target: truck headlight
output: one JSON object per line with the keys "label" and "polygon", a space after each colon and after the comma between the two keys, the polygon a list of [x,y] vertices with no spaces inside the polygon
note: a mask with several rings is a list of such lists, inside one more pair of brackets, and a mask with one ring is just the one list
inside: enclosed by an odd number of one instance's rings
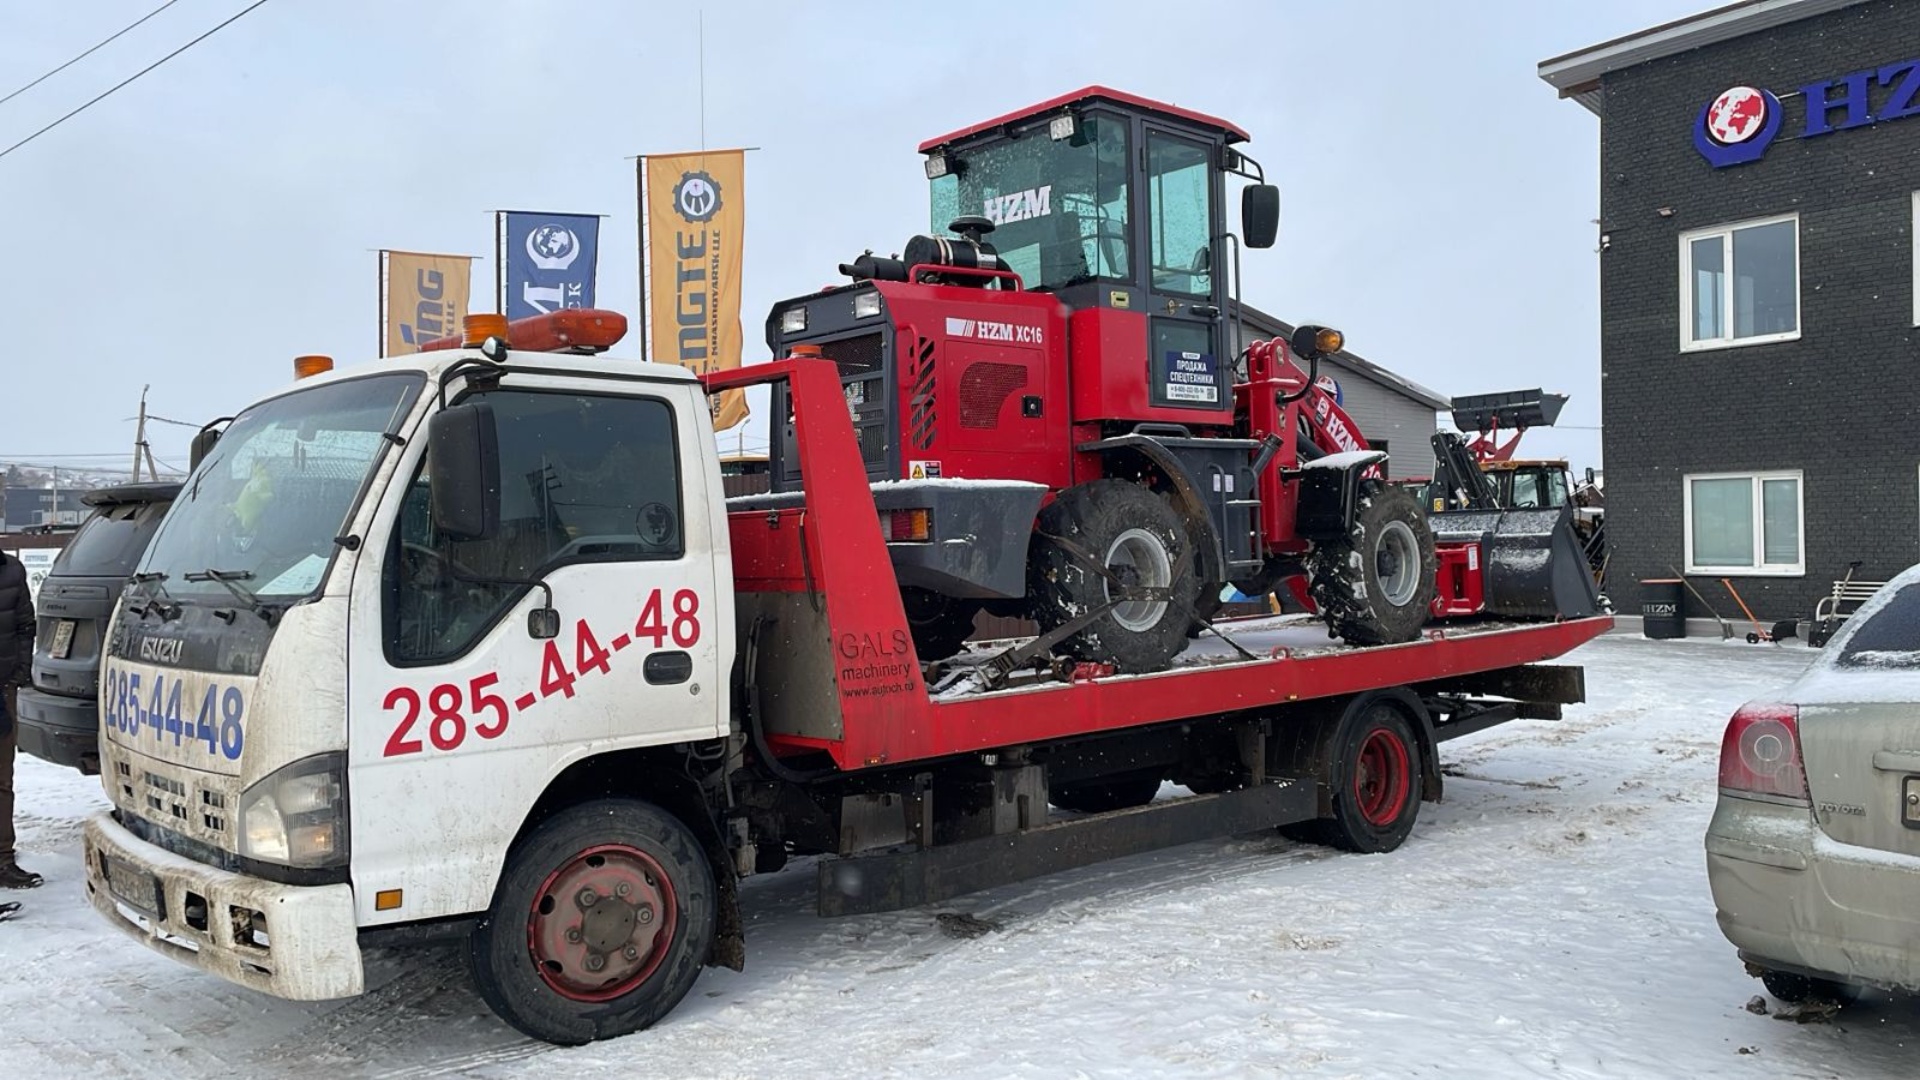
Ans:
{"label": "truck headlight", "polygon": [[240,799],[240,855],[286,866],[313,868],[345,865],[349,856],[345,752],[333,751],[292,762],[245,790]]}

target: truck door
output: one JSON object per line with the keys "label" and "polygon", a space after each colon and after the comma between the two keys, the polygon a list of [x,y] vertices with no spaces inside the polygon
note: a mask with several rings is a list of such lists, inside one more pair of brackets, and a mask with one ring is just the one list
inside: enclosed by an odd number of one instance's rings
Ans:
{"label": "truck door", "polygon": [[[494,535],[465,541],[442,536],[432,524],[423,432],[415,438],[353,586],[349,676],[353,872],[363,923],[454,914],[486,907],[504,850],[547,782],[572,760],[614,749],[712,737],[724,730],[721,715],[730,605],[716,596],[716,541],[706,482],[712,459],[709,428],[695,412],[700,395],[685,383],[662,383],[658,394],[601,380],[541,378],[544,386],[516,385],[510,376],[505,385],[458,399],[489,404],[498,438],[500,512]],[[529,619],[550,602],[559,632],[548,638]],[[375,909],[375,896],[405,890],[398,907]]]}
{"label": "truck door", "polygon": [[1150,400],[1155,406],[1231,409],[1230,366],[1221,359],[1219,279],[1213,265],[1216,228],[1214,146],[1147,125],[1144,135],[1148,211],[1144,225],[1147,232]]}

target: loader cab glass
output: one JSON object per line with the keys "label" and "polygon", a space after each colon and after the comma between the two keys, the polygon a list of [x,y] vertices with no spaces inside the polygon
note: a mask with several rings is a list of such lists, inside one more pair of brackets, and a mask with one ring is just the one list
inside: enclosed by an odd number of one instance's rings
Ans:
{"label": "loader cab glass", "polygon": [[1079,117],[1070,136],[1056,139],[1045,118],[1015,131],[1010,137],[959,152],[950,159],[948,173],[931,181],[932,235],[946,236],[949,224],[962,216],[984,216],[996,226],[988,239],[1028,288],[1058,289],[1093,280],[1131,279],[1133,263],[1129,227],[1130,170],[1128,122],[1090,113]]}

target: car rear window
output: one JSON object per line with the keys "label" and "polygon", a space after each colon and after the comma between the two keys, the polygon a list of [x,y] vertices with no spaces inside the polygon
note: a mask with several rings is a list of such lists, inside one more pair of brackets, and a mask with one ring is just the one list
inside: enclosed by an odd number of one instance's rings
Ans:
{"label": "car rear window", "polygon": [[1836,663],[1840,667],[1897,669],[1920,669],[1920,583],[1903,586],[1862,619],[1845,641]]}
{"label": "car rear window", "polygon": [[53,567],[53,574],[63,576],[125,577],[132,573],[165,512],[168,503],[127,503],[100,507],[76,532]]}

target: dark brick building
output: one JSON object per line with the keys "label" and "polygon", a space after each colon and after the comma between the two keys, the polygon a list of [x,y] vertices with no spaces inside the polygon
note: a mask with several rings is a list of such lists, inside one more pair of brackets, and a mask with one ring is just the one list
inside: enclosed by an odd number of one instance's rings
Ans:
{"label": "dark brick building", "polygon": [[[1920,559],[1920,246],[1920,3],[1915,0],[1748,0],[1545,61],[1539,76],[1601,118],[1599,227],[1605,472],[1613,593],[1623,613],[1638,611],[1634,582],[1684,572],[1723,614],[1740,615],[1719,579],[1728,577],[1761,619],[1805,618],[1851,560],[1863,560],[1857,576],[1880,581]],[[1688,615],[1706,615],[1690,597]]]}

